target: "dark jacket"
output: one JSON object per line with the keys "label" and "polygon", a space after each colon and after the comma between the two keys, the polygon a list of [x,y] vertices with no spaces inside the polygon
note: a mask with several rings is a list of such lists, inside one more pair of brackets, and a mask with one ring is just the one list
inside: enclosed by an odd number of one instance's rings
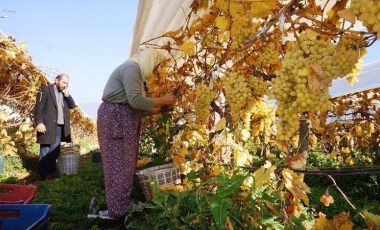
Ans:
{"label": "dark jacket", "polygon": [[[41,133],[37,132],[37,143],[44,144],[52,144],[55,142],[58,112],[57,107],[57,102],[53,85],[51,85],[42,87],[38,93],[36,101],[35,110],[35,125],[42,123],[46,126],[46,133]],[[66,142],[71,142],[70,119],[69,109],[72,109],[76,107],[75,103],[72,97],[70,96],[67,97],[63,96],[64,100],[63,101],[64,105],[63,109],[64,115],[64,131],[62,136],[61,141]]]}

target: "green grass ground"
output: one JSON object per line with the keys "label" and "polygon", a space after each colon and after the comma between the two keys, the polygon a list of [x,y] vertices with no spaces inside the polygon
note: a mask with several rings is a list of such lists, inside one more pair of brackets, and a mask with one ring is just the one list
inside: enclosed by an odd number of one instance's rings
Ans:
{"label": "green grass ground", "polygon": [[[19,179],[12,177],[0,177],[1,183],[30,184],[36,185],[37,189],[32,203],[39,204],[51,204],[49,223],[49,229],[54,230],[61,230],[74,229],[78,230],[101,229],[124,229],[123,220],[109,221],[111,220],[88,219],[87,215],[90,201],[92,197],[96,197],[99,203],[101,209],[105,209],[104,187],[103,180],[102,167],[101,163],[93,163],[91,157],[91,153],[85,155],[81,155],[78,173],[73,175],[62,175],[58,178],[44,181],[40,181],[35,171],[36,167],[30,167],[29,176],[23,179]],[[37,163],[36,159],[31,158],[23,161],[31,166]]]}

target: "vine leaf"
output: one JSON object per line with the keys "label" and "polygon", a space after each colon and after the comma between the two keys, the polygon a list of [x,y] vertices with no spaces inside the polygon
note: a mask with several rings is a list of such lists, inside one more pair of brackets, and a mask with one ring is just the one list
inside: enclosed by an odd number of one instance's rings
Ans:
{"label": "vine leaf", "polygon": [[300,154],[297,155],[289,157],[288,158],[286,162],[287,163],[287,167],[293,169],[304,169],[306,166],[306,161],[302,155]]}
{"label": "vine leaf", "polygon": [[215,20],[215,26],[222,30],[224,32],[228,27],[229,23],[225,16],[218,16]]}
{"label": "vine leaf", "polygon": [[[319,132],[323,132],[325,129],[325,128],[322,124],[321,118],[317,115],[313,113],[309,113],[309,118],[312,124],[312,127]],[[326,119],[325,117],[322,118]]]}
{"label": "vine leaf", "polygon": [[371,213],[366,210],[365,210],[361,213],[364,215],[366,224],[369,230],[370,229],[379,229],[380,227],[380,215],[376,215]]}
{"label": "vine leaf", "polygon": [[271,177],[272,177],[276,167],[275,166],[271,166],[270,168],[261,167],[257,170],[255,171],[253,175],[255,183],[255,188],[261,188],[264,184],[268,183]]}
{"label": "vine leaf", "polygon": [[274,10],[278,8],[278,1],[268,0],[259,0],[251,3],[251,7],[250,12],[251,16],[258,18],[263,18],[269,16],[272,12]]}
{"label": "vine leaf", "polygon": [[180,48],[183,52],[186,55],[190,55],[195,54],[195,43],[190,41],[186,42],[184,42],[180,47]]}
{"label": "vine leaf", "polygon": [[210,207],[211,205],[211,212],[213,216],[215,221],[216,229],[223,229],[224,225],[225,222],[227,218],[228,210],[229,209],[232,207],[232,200],[229,198],[224,198],[217,196],[212,200]]}
{"label": "vine leaf", "polygon": [[325,217],[324,215],[320,215],[320,217],[316,219],[316,220],[312,228],[312,230],[326,229],[332,229],[349,230],[353,229],[353,224],[349,219],[349,214],[345,212],[344,212],[335,216],[330,220]]}
{"label": "vine leaf", "polygon": [[224,117],[222,118],[217,122],[216,127],[216,131],[220,131],[226,128],[226,120]]}
{"label": "vine leaf", "polygon": [[311,64],[309,69],[308,82],[308,86],[311,92],[315,94],[319,94],[319,93],[324,87],[324,82],[325,76],[323,71],[320,65],[318,64]]}
{"label": "vine leaf", "polygon": [[309,200],[307,194],[308,193],[310,193],[310,189],[302,180],[296,173],[289,169],[284,169],[282,172],[282,176],[283,176],[286,188],[291,192],[293,196],[299,199],[300,199],[307,205],[309,204]]}
{"label": "vine leaf", "polygon": [[357,23],[356,22],[355,15],[352,10],[351,8],[347,8],[342,10],[341,10],[337,12],[338,16],[352,23],[353,24]]}

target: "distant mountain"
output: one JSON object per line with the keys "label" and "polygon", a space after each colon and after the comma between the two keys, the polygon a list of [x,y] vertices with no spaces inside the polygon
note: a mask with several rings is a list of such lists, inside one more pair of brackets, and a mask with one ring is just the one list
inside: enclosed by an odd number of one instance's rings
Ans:
{"label": "distant mountain", "polygon": [[93,103],[79,103],[79,105],[86,114],[95,120],[97,119],[97,111],[101,103],[102,102],[95,102]]}

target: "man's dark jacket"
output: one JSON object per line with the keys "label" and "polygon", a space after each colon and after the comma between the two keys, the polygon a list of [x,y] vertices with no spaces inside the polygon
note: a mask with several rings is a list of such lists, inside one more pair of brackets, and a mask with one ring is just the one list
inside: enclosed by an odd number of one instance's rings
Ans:
{"label": "man's dark jacket", "polygon": [[[46,128],[46,132],[44,133],[37,132],[37,143],[42,144],[51,144],[55,143],[58,111],[57,108],[57,101],[54,89],[54,85],[47,86],[42,86],[37,96],[35,108],[35,121],[36,125],[43,123]],[[61,141],[66,142],[71,142],[70,120],[69,109],[76,108],[75,102],[71,96],[67,97],[63,96],[63,101],[64,105],[63,109],[64,117],[64,131],[62,136]]]}

